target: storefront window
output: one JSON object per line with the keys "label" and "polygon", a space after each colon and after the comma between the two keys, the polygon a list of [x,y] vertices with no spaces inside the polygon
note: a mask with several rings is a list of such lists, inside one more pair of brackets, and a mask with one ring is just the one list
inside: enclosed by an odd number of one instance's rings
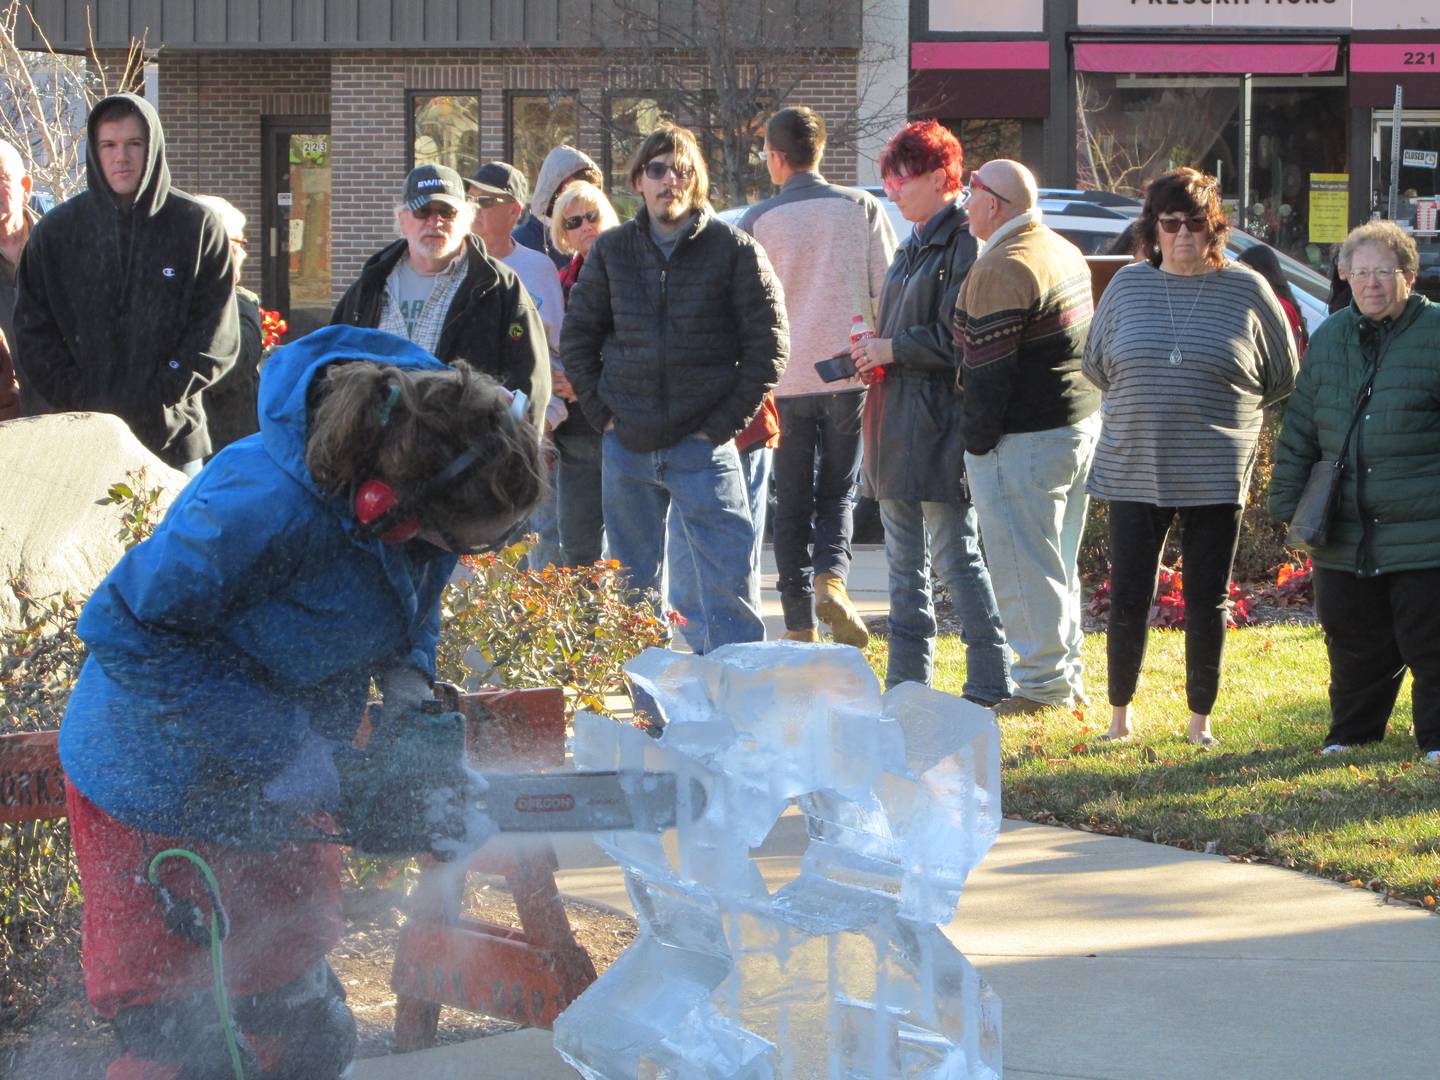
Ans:
{"label": "storefront window", "polygon": [[[1345,86],[1267,78],[1138,76],[1077,72],[1077,178],[1080,186],[1141,197],[1149,181],[1170,169],[1186,165],[1217,176],[1233,221],[1261,240],[1317,268],[1328,268],[1330,249],[1327,229],[1311,229],[1311,185],[1332,185],[1347,172]],[[1249,129],[1249,144],[1242,145],[1242,131]]]}
{"label": "storefront window", "polygon": [[1324,220],[1311,221],[1311,189],[1317,178],[1344,174],[1347,157],[1345,91],[1343,87],[1270,86],[1257,79],[1252,92],[1252,120],[1250,204],[1241,226],[1252,235],[1328,274],[1330,248]]}
{"label": "storefront window", "polygon": [[977,167],[987,161],[1002,158],[1014,160],[1023,160],[1022,137],[1022,121],[1015,119],[962,119],[948,120],[944,123],[960,141],[964,150],[967,169]]}
{"label": "storefront window", "polygon": [[473,175],[479,163],[480,94],[439,95],[411,93],[411,131],[412,167],[424,164],[442,164],[455,169],[463,178]]}
{"label": "storefront window", "polygon": [[[1433,299],[1440,298],[1440,111],[1407,110],[1402,114],[1401,135],[1401,166],[1398,172],[1395,222],[1414,236],[1420,255],[1420,270],[1415,288]],[[1378,152],[1372,161],[1372,214],[1389,218],[1393,125],[1392,114],[1387,110],[1375,112],[1372,127],[1372,144]]]}
{"label": "storefront window", "polygon": [[1240,93],[1237,81],[1122,76],[1077,72],[1077,177],[1079,186],[1140,197],[1149,181],[1174,167],[1189,166],[1220,176],[1223,197],[1238,197],[1237,163]]}
{"label": "storefront window", "polygon": [[507,146],[509,162],[526,175],[533,185],[546,155],[556,146],[563,144],[575,145],[578,141],[578,108],[574,94],[550,91],[542,93],[511,93],[508,98]]}

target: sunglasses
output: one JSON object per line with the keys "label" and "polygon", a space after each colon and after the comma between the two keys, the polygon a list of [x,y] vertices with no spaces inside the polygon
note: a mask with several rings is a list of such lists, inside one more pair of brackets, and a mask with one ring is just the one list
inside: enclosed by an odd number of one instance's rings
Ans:
{"label": "sunglasses", "polygon": [[591,210],[582,214],[563,218],[562,223],[563,228],[567,231],[577,230],[586,222],[597,224],[600,217],[598,210]]}
{"label": "sunglasses", "polygon": [[446,221],[454,220],[458,212],[456,208],[447,204],[433,202],[411,212],[415,218],[422,221],[426,221],[436,217]]}
{"label": "sunglasses", "polygon": [[1157,225],[1168,234],[1177,234],[1183,225],[1191,235],[1210,231],[1208,219],[1205,215],[1196,215],[1182,218],[1157,218]]}
{"label": "sunglasses", "polygon": [[695,174],[694,168],[687,165],[666,163],[653,159],[644,166],[644,175],[653,180],[664,180],[668,174],[673,172],[677,180],[683,183],[689,181]]}
{"label": "sunglasses", "polygon": [[1012,201],[987,185],[976,175],[972,174],[969,184],[969,188],[972,193],[977,190],[991,195],[1001,202],[1009,205]]}

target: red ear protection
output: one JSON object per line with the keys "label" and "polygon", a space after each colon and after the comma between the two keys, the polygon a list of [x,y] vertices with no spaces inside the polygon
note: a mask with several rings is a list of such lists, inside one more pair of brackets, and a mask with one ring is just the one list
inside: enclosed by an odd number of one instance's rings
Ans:
{"label": "red ear protection", "polygon": [[401,506],[399,498],[390,486],[382,480],[370,479],[359,486],[354,499],[354,511],[365,535],[378,535],[384,543],[397,544],[408,542],[417,535],[421,527],[418,517],[413,515],[405,516],[405,508]]}

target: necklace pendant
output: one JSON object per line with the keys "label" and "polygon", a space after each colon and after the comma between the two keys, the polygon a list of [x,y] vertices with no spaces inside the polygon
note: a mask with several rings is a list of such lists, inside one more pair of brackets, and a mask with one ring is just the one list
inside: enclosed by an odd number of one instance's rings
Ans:
{"label": "necklace pendant", "polygon": [[1169,354],[1168,359],[1170,366],[1177,367],[1181,365],[1183,361],[1183,356],[1180,348],[1178,344],[1174,346]]}

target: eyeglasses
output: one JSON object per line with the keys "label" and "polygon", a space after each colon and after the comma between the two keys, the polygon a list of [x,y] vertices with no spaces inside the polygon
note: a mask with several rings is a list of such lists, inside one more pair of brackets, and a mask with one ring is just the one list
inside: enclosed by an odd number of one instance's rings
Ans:
{"label": "eyeglasses", "polygon": [[991,195],[1001,202],[1009,205],[1012,201],[987,185],[977,175],[972,174],[969,184],[972,195],[975,190]]}
{"label": "eyeglasses", "polygon": [[919,174],[910,174],[906,175],[891,175],[883,177],[882,182],[883,189],[888,193],[893,193],[898,191],[902,188],[904,184],[916,178]]}
{"label": "eyeglasses", "polygon": [[600,217],[599,210],[591,210],[582,214],[563,218],[562,223],[563,228],[567,231],[577,230],[586,222],[597,224]]}
{"label": "eyeglasses", "polygon": [[436,528],[436,533],[444,541],[446,549],[453,554],[475,556],[500,553],[513,544],[522,536],[526,534],[530,520],[528,516],[523,516],[498,537],[476,544],[468,544],[447,529]]}
{"label": "eyeglasses", "polygon": [[243,250],[247,249],[248,245],[248,241],[243,237],[232,237],[229,242],[233,246]]}
{"label": "eyeglasses", "polygon": [[1374,280],[1384,285],[1388,285],[1397,280],[1404,272],[1401,268],[1395,267],[1393,268],[1373,268],[1351,269],[1346,273],[1346,280],[1353,282],[1366,282]]}
{"label": "eyeglasses", "polygon": [[688,182],[694,175],[695,171],[693,167],[682,164],[665,163],[658,160],[652,160],[644,166],[644,175],[652,180],[664,180],[669,173],[673,173],[679,182]]}
{"label": "eyeglasses", "polygon": [[420,208],[411,211],[415,218],[422,221],[427,221],[435,217],[448,221],[454,220],[458,212],[455,207],[448,204],[432,202]]}
{"label": "eyeglasses", "polygon": [[1190,234],[1197,234],[1209,231],[1209,219],[1204,215],[1195,215],[1182,218],[1158,218],[1157,223],[1161,229],[1168,234],[1177,234],[1183,224]]}

